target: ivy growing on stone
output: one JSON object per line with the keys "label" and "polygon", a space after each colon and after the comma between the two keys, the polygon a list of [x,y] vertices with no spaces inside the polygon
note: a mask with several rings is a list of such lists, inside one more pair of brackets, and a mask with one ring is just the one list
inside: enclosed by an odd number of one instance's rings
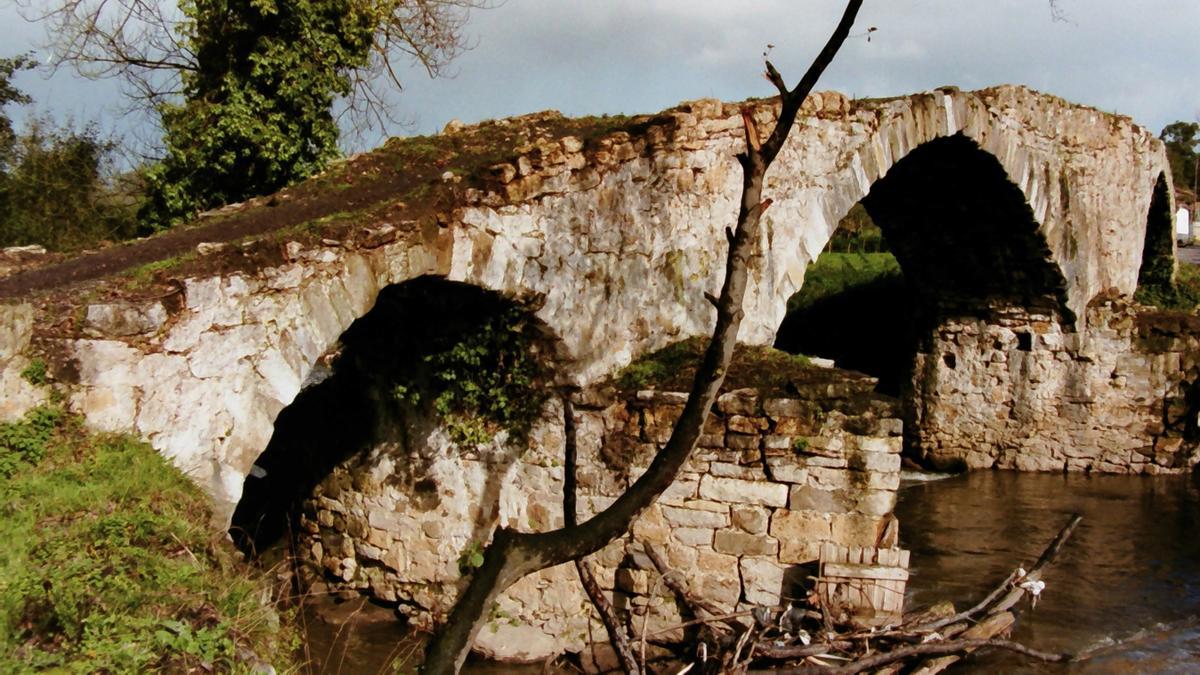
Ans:
{"label": "ivy growing on stone", "polygon": [[508,307],[483,320],[479,325],[444,343],[421,358],[420,368],[413,372],[401,373],[392,390],[394,398],[403,405],[416,406],[426,400],[455,443],[464,448],[476,448],[491,442],[500,431],[506,431],[510,439],[521,444],[540,413],[548,395],[546,385],[548,369],[538,347],[536,331],[524,311],[516,307]]}

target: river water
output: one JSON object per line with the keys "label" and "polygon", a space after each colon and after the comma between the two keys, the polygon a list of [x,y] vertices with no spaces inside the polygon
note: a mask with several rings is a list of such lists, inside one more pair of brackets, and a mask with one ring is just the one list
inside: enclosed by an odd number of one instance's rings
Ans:
{"label": "river water", "polygon": [[1086,663],[1065,666],[1028,663],[1010,655],[982,655],[962,670],[969,672],[1102,673],[1200,673],[1200,485],[1194,477],[1091,476],[984,471],[930,481],[904,481],[896,511],[901,522],[901,544],[912,551],[912,575],[908,589],[909,609],[951,599],[961,609],[980,599],[1018,565],[1031,565],[1073,512],[1083,515],[1083,521],[1044,577],[1047,587],[1035,609],[1023,611],[1013,637],[1029,646],[1048,651],[1098,650]]}

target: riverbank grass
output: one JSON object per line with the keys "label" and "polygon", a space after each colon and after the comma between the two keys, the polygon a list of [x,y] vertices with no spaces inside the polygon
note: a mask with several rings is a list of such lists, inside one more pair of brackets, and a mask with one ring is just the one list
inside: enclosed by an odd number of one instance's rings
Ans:
{"label": "riverbank grass", "polygon": [[269,586],[234,556],[233,550],[211,526],[207,499],[196,487],[148,445],[128,436],[87,434],[78,419],[51,405],[34,410],[21,422],[0,424],[0,672],[263,672],[291,670],[297,641],[294,631],[270,604]]}

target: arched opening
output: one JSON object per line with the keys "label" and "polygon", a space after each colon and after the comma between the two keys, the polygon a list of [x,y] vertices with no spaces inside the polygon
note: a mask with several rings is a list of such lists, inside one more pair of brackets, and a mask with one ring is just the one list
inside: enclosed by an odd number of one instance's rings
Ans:
{"label": "arched opening", "polygon": [[1147,218],[1145,237],[1138,279],[1138,299],[1149,304],[1171,304],[1174,297],[1174,279],[1176,267],[1174,240],[1174,229],[1169,186],[1165,174],[1160,174],[1156,181]]}
{"label": "arched opening", "polygon": [[422,277],[382,289],[373,308],[345,331],[334,350],[320,360],[297,399],[279,414],[271,440],[245,481],[243,495],[235,511],[230,532],[239,546],[250,552],[261,551],[280,539],[293,523],[297,508],[339,465],[387,448],[394,471],[385,480],[407,481],[413,494],[422,495],[420,463],[427,454],[421,446],[433,425],[445,428],[447,440],[465,452],[480,452],[480,445],[501,445],[526,432],[544,403],[552,376],[555,344],[545,326],[523,305],[500,294],[437,277]]}
{"label": "arched opening", "polygon": [[[860,222],[865,215],[896,262],[890,268],[880,261],[866,283],[848,284],[844,290],[824,294],[820,302],[803,307],[796,300],[803,298],[810,283],[829,284],[819,276],[831,266],[822,259],[837,254],[838,241],[854,237],[835,233],[830,249],[813,264],[780,331],[778,347],[833,359],[840,366],[858,369],[880,378],[880,391],[901,395],[906,407],[906,442],[910,455],[921,455],[924,398],[937,395],[930,383],[943,380],[968,381],[993,351],[1017,352],[1036,359],[1038,336],[1051,323],[1066,331],[1074,320],[1066,304],[1066,285],[1023,192],[1011,180],[999,161],[961,133],[924,143],[897,162],[841,224],[841,228],[869,229]],[[1004,339],[960,338],[957,326],[972,321],[1005,325]]]}
{"label": "arched opening", "polygon": [[878,392],[897,396],[911,369],[912,353],[915,347],[914,306],[911,288],[880,229],[860,202],[842,220],[822,253],[806,271],[804,285],[788,302],[788,312],[777,334],[775,347],[785,351],[830,359],[839,367],[866,373],[879,379]]}

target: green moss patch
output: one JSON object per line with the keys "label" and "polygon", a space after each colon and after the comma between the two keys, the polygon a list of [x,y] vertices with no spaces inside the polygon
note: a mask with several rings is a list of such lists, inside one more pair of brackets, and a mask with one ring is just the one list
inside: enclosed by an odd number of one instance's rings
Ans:
{"label": "green moss patch", "polygon": [[[727,390],[750,387],[759,389],[765,393],[787,394],[797,383],[806,383],[821,379],[828,379],[833,371],[812,366],[806,356],[787,353],[770,347],[737,345],[723,388]],[[623,369],[615,378],[617,386],[624,391],[652,389],[667,391],[690,391],[694,379],[696,368],[708,343],[708,338],[689,338],[644,356]]]}
{"label": "green moss patch", "polygon": [[0,425],[0,497],[0,672],[249,672],[264,663],[290,670],[296,637],[267,602],[270,590],[262,578],[237,561],[221,534],[209,529],[209,501],[196,487],[148,445],[127,437],[84,433],[78,420],[51,406],[34,410],[21,422]]}

